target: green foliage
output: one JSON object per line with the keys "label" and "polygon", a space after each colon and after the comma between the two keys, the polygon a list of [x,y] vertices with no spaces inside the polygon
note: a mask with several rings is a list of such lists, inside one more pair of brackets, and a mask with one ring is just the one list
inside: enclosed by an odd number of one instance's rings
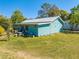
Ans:
{"label": "green foliage", "polygon": [[60,10],[56,5],[53,5],[48,3],[44,3],[41,7],[41,10],[38,11],[38,18],[49,17],[58,16],[62,16],[60,17],[64,20],[67,20],[68,18],[69,13],[68,12],[64,10]]}
{"label": "green foliage", "polygon": [[7,21],[6,20],[6,18],[4,16],[0,15],[0,23],[3,22]]}
{"label": "green foliage", "polygon": [[49,10],[48,15],[51,16],[62,16],[60,17],[64,20],[68,20],[69,13],[67,11],[63,10],[61,10],[55,6],[53,7],[51,7],[53,8]]}
{"label": "green foliage", "polygon": [[5,28],[6,31],[8,29],[8,25],[7,18],[1,15],[0,18],[0,25]]}
{"label": "green foliage", "polygon": [[25,18],[21,12],[22,11],[16,10],[15,10],[12,15],[11,18],[12,22],[13,23],[9,25],[12,25],[12,28],[15,29],[18,27],[14,25],[18,23],[19,23],[25,20]]}
{"label": "green foliage", "polygon": [[60,10],[55,8],[54,10],[53,8],[49,10],[48,15],[51,16],[60,16]]}
{"label": "green foliage", "polygon": [[18,10],[17,10],[15,11],[14,11],[11,17],[11,19],[13,24],[22,22],[24,19],[25,21],[25,19],[22,13]]}
{"label": "green foliage", "polygon": [[73,13],[78,9],[75,7],[71,9],[72,14]]}
{"label": "green foliage", "polygon": [[70,15],[70,22],[71,24],[75,24],[78,25],[79,23],[79,11],[76,12]]}
{"label": "green foliage", "polygon": [[77,6],[71,9],[71,14],[69,16],[70,23],[72,24],[72,30],[74,26],[76,28],[79,24],[79,5],[77,5]]}
{"label": "green foliage", "polygon": [[77,5],[77,6],[71,9],[71,13],[74,13],[79,10],[79,5]]}
{"label": "green foliage", "polygon": [[44,3],[41,7],[41,10],[38,11],[38,16],[39,18],[48,17],[48,11],[50,10],[51,6],[52,5],[48,3]]}
{"label": "green foliage", "polygon": [[69,14],[68,12],[64,10],[60,10],[61,18],[64,20],[68,20]]}
{"label": "green foliage", "polygon": [[49,4],[50,3],[45,3],[41,6],[41,10],[38,11],[38,17],[40,18],[53,16],[60,16],[60,12],[59,8],[55,5]]}
{"label": "green foliage", "polygon": [[51,8],[51,4],[47,3],[45,3],[40,7],[44,10],[47,11]]}
{"label": "green foliage", "polygon": [[73,24],[79,24],[79,11],[75,12],[75,13],[70,15],[70,23]]}

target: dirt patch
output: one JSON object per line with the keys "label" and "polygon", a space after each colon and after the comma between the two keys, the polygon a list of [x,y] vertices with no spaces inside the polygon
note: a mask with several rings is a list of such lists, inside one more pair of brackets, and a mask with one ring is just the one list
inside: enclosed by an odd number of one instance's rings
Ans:
{"label": "dirt patch", "polygon": [[[0,53],[4,53],[3,56],[7,59],[42,59],[39,57],[37,57],[30,54],[23,51],[19,51],[15,52],[17,51],[12,51],[4,48],[0,48]],[[8,55],[5,57],[6,52]],[[3,59],[3,58],[2,57],[2,59]]]}
{"label": "dirt patch", "polygon": [[42,59],[40,57],[36,57],[28,53],[22,51],[18,51],[15,55],[16,55],[18,59],[20,58],[21,59]]}
{"label": "dirt patch", "polygon": [[8,39],[6,35],[4,36],[0,36],[0,41],[3,40],[7,40]]}

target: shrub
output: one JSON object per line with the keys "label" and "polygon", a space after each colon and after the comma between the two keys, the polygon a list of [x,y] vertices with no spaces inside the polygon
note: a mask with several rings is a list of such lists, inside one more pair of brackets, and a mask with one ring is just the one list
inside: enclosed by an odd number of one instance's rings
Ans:
{"label": "shrub", "polygon": [[5,30],[1,25],[0,27],[0,35],[2,35],[5,31]]}

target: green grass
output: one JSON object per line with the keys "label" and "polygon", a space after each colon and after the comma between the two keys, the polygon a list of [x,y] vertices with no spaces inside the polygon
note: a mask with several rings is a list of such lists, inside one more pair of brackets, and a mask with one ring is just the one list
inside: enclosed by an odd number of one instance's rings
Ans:
{"label": "green grass", "polygon": [[[10,40],[8,41],[0,41],[0,59],[32,59],[32,58],[36,59],[34,58],[39,59],[37,58],[42,59],[79,59],[79,34],[70,34],[58,33],[60,34],[48,35],[50,36],[37,37],[29,38],[25,37],[27,38],[23,37],[10,37]],[[22,56],[19,56],[20,55]]]}

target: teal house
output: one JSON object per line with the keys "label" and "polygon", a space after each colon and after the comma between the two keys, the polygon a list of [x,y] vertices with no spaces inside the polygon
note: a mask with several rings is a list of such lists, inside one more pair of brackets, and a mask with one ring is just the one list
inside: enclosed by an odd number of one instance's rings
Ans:
{"label": "teal house", "polygon": [[62,28],[64,23],[62,19],[58,16],[55,16],[55,17],[41,18],[37,19],[27,20],[24,21],[19,24],[21,27],[18,29],[25,35],[29,35],[40,36],[44,36],[56,33],[58,33],[62,31]]}

